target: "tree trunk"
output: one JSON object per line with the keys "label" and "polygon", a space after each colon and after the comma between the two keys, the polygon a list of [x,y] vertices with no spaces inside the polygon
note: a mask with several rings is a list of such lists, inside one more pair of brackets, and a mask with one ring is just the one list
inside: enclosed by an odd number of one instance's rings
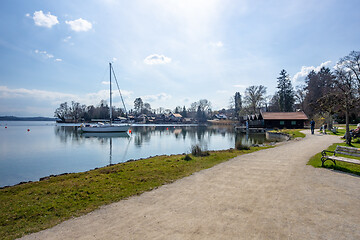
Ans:
{"label": "tree trunk", "polygon": [[346,143],[347,145],[351,146],[351,137],[349,129],[349,110],[347,105],[345,114],[346,118],[346,135],[345,133]]}

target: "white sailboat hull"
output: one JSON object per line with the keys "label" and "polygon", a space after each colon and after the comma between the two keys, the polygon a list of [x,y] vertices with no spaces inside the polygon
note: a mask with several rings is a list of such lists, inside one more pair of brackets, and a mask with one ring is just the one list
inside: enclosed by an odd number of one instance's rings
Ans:
{"label": "white sailboat hull", "polygon": [[104,133],[123,132],[127,132],[129,129],[130,125],[128,124],[119,124],[115,125],[97,125],[85,126],[81,126],[81,130],[84,132]]}

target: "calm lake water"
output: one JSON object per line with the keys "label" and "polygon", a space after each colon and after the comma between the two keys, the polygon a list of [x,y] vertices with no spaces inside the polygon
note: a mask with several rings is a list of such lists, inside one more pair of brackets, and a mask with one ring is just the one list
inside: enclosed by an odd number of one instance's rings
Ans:
{"label": "calm lake water", "polygon": [[45,176],[56,174],[86,171],[95,168],[127,161],[131,159],[138,159],[156,155],[189,153],[192,145],[198,144],[208,150],[217,150],[234,148],[236,142],[240,141],[244,144],[264,143],[266,134],[259,134],[249,135],[236,133],[232,127],[177,126],[131,126],[131,134],[86,134],[78,132],[76,126],[61,126],[53,122],[19,121],[0,121],[0,187],[12,185],[26,181],[36,181]]}

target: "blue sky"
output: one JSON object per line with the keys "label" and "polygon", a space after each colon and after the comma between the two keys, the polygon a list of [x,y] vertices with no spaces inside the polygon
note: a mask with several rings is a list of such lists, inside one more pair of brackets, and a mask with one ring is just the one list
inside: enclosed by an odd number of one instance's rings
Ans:
{"label": "blue sky", "polygon": [[[282,68],[288,71],[295,86],[301,83],[308,72],[321,66],[333,67],[339,59],[354,50],[360,51],[360,1],[356,0],[304,0],[300,1],[202,0],[135,0],[131,1],[101,0],[83,1],[69,0],[55,1],[1,0],[0,5],[0,115],[31,116],[52,116],[55,109],[63,102],[77,101],[87,105],[97,105],[101,99],[108,100],[108,62],[112,61],[128,109],[132,108],[135,98],[140,97],[154,109],[161,107],[173,109],[177,106],[189,107],[191,103],[205,98],[211,102],[214,110],[228,107],[230,98],[238,91],[242,94],[249,85],[266,85],[268,95],[273,95],[276,90],[277,78]],[[118,94],[114,92],[114,105],[121,106]]]}

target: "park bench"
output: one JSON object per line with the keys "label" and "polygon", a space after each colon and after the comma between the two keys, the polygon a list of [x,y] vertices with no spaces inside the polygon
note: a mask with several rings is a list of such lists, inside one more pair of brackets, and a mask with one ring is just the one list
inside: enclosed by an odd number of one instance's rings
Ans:
{"label": "park bench", "polygon": [[[334,161],[339,161],[351,163],[358,164],[360,165],[360,160],[345,157],[341,156],[335,156],[338,155],[344,155],[356,157],[360,158],[360,148],[356,148],[350,147],[341,146],[337,145],[336,150],[334,151],[323,150],[321,154],[322,154],[321,160],[322,162],[322,166],[324,166],[324,162],[328,160],[329,160],[333,161],[336,166],[336,162]],[[327,155],[327,153],[332,153],[332,155]]]}

